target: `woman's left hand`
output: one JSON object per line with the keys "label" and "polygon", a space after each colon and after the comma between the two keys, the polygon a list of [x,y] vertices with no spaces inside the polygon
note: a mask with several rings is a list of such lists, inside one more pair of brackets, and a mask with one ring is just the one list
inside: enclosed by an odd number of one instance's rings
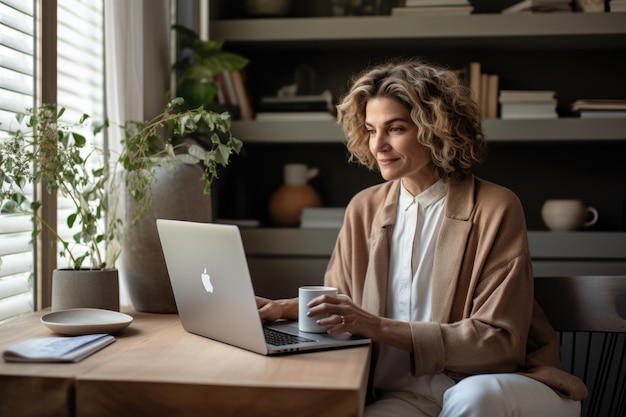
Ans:
{"label": "woman's left hand", "polygon": [[309,309],[307,315],[310,317],[321,315],[328,315],[328,317],[321,318],[316,322],[321,326],[333,326],[328,330],[328,334],[333,335],[337,335],[347,332],[357,335],[372,338],[376,334],[376,330],[380,327],[380,318],[360,308],[346,297],[340,296],[322,295],[310,301],[308,305]]}
{"label": "woman's left hand", "polygon": [[412,337],[410,325],[408,322],[390,319],[372,314],[361,308],[346,298],[327,295],[322,295],[310,301],[308,305],[309,309],[307,314],[309,317],[326,314],[330,316],[318,319],[318,324],[322,326],[333,326],[326,332],[331,335],[338,335],[346,332],[356,335],[369,338],[375,342],[388,344],[407,351],[413,351]]}

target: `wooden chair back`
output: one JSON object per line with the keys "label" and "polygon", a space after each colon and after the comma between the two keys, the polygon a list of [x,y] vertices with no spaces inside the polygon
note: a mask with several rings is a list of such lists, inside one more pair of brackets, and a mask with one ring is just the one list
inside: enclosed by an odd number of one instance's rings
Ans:
{"label": "wooden chair back", "polygon": [[626,276],[564,276],[560,277],[535,277],[535,297],[559,335],[562,347],[562,361],[563,369],[580,377],[586,384],[590,394],[583,402],[582,417],[626,417]]}

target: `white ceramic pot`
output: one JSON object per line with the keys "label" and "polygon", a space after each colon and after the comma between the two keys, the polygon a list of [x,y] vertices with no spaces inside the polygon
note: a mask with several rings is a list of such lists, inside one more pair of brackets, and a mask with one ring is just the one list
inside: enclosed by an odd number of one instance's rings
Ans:
{"label": "white ceramic pot", "polygon": [[549,229],[553,231],[569,231],[591,226],[597,222],[598,218],[598,211],[593,207],[587,207],[581,200],[573,199],[551,199],[544,202],[541,213],[544,222]]}

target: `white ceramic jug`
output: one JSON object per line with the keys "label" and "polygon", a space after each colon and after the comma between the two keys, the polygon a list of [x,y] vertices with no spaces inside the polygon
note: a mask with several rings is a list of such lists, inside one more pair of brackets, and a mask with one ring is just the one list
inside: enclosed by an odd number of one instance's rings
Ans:
{"label": "white ceramic jug", "polygon": [[591,226],[597,222],[599,217],[598,212],[594,207],[587,207],[581,200],[573,199],[552,199],[545,201],[542,207],[542,217],[544,222],[549,229],[553,231],[569,231]]}

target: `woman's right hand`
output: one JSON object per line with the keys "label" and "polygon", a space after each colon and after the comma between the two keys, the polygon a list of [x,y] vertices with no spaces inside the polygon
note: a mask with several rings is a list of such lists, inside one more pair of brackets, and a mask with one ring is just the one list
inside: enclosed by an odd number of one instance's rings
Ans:
{"label": "woman's right hand", "polygon": [[282,319],[286,319],[297,320],[298,316],[298,298],[273,300],[258,296],[257,295],[256,301],[259,314],[262,321],[276,321]]}

